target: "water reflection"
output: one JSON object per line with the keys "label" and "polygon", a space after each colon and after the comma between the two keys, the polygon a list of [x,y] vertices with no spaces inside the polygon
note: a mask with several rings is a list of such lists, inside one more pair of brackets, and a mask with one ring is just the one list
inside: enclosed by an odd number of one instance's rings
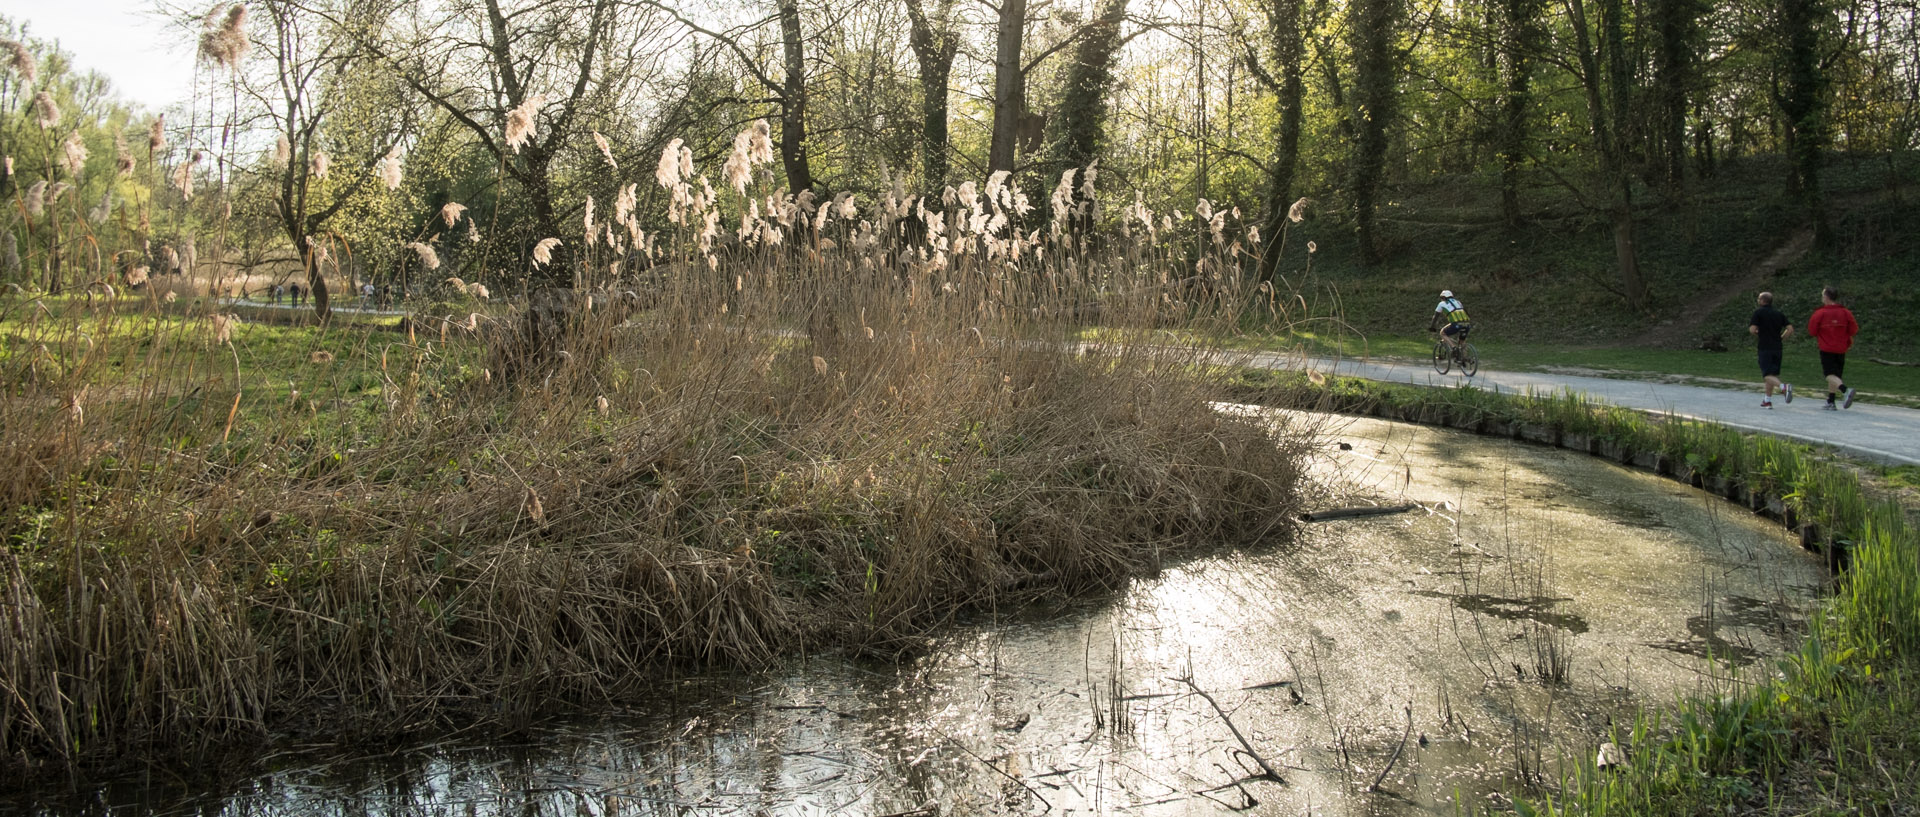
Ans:
{"label": "water reflection", "polygon": [[[1418,501],[1415,513],[1309,525],[1299,541],[1182,562],[1114,597],[991,614],[947,634],[922,655],[894,666],[819,656],[747,678],[734,672],[663,680],[647,699],[613,702],[603,717],[546,723],[502,741],[443,740],[391,750],[289,746],[253,763],[203,765],[243,775],[237,782],[135,779],[19,806],[39,814],[370,815],[997,814],[1456,813],[1456,797],[1476,805],[1501,788],[1556,775],[1641,705],[1664,705],[1678,694],[1710,690],[1791,642],[1821,568],[1781,533],[1719,499],[1581,455],[1387,422],[1342,421],[1328,428],[1318,500],[1329,505]],[[1262,760],[1285,781],[1253,780]],[[1315,421],[1281,413],[1276,423]]]}

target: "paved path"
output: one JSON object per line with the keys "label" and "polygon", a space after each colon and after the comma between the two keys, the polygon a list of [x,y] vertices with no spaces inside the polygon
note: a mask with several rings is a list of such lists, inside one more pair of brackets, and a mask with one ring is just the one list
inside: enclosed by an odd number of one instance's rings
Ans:
{"label": "paved path", "polygon": [[1380,381],[1451,387],[1466,384],[1507,393],[1557,393],[1565,388],[1614,405],[1719,422],[1731,427],[1825,445],[1867,459],[1896,464],[1920,465],[1920,410],[1858,402],[1851,409],[1833,412],[1824,411],[1824,383],[1816,384],[1821,391],[1800,390],[1790,406],[1776,396],[1773,410],[1761,409],[1759,384],[1741,391],[1685,385],[1539,373],[1496,372],[1483,368],[1475,378],[1438,374],[1424,361],[1333,359],[1271,353],[1252,353],[1251,365],[1276,369],[1298,369],[1309,366],[1314,370]]}
{"label": "paved path", "polygon": [[[224,298],[219,301],[222,305],[274,310],[312,312],[313,307],[310,299],[297,306],[287,300],[277,303],[247,299]],[[344,302],[336,301],[330,306],[330,311],[337,313],[386,316],[401,316],[411,314],[410,310],[402,308],[381,309],[372,307],[362,307],[360,299],[356,298]]]}

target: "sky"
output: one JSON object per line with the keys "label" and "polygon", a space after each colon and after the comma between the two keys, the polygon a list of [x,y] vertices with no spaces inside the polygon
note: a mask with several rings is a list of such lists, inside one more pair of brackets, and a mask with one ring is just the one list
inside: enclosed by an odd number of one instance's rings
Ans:
{"label": "sky", "polygon": [[166,24],[154,13],[154,0],[0,0],[0,14],[26,25],[30,37],[58,41],[60,48],[73,56],[77,71],[95,70],[108,76],[122,99],[156,111],[190,95],[193,72],[191,43],[182,43],[179,34],[169,34]]}

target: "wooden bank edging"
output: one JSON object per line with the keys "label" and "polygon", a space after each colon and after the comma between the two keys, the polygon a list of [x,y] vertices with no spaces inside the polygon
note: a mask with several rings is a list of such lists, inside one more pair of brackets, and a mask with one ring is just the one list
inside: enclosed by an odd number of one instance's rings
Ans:
{"label": "wooden bank edging", "polygon": [[[1334,412],[1447,428],[1581,452],[1624,466],[1650,472],[1727,499],[1794,532],[1803,548],[1823,555],[1830,574],[1842,573],[1847,565],[1846,543],[1799,513],[1784,495],[1764,489],[1754,489],[1747,480],[1717,474],[1709,476],[1705,471],[1663,451],[1636,448],[1625,442],[1589,434],[1566,432],[1557,426],[1486,418],[1475,412],[1439,412],[1436,418],[1427,406],[1393,405],[1377,400],[1365,404],[1330,408]],[[1657,420],[1680,419],[1696,423],[1720,425],[1745,433],[1764,435],[1769,432],[1732,427],[1709,420],[1682,418],[1635,409],[1631,410]],[[1432,388],[1397,383],[1405,388]],[[1802,441],[1778,437],[1795,443]]]}

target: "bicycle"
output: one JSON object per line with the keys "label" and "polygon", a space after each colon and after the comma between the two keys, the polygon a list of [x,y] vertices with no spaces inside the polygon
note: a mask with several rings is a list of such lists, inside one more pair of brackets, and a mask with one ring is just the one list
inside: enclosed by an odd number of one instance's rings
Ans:
{"label": "bicycle", "polygon": [[1479,360],[1476,349],[1472,343],[1466,341],[1466,333],[1463,333],[1458,347],[1451,347],[1444,338],[1436,340],[1432,356],[1434,367],[1439,374],[1446,375],[1457,364],[1462,374],[1470,378],[1477,374]]}

